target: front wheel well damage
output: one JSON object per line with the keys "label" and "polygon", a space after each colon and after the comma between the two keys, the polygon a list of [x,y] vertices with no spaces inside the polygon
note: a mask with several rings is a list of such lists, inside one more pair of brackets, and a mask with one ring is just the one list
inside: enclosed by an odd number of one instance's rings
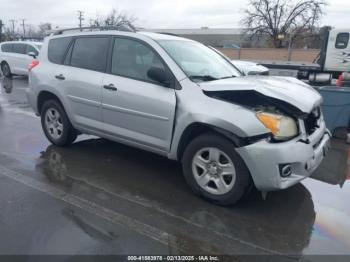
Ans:
{"label": "front wheel well damage", "polygon": [[218,127],[203,123],[192,123],[186,128],[181,137],[179,143],[177,151],[177,159],[181,160],[183,154],[188,144],[195,138],[205,133],[215,133],[223,136],[229,139],[233,143],[235,147],[241,147],[248,144],[261,139],[266,138],[269,134],[264,134],[260,136],[246,138],[242,138],[228,131]]}

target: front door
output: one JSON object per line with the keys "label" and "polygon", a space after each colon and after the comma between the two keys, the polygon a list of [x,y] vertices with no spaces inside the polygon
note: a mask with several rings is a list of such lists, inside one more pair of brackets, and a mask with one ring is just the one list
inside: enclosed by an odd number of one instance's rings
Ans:
{"label": "front door", "polygon": [[117,138],[147,147],[162,151],[168,151],[170,147],[175,113],[176,101],[175,91],[173,88],[165,87],[151,80],[147,75],[148,70],[153,67],[156,67],[168,70],[164,63],[152,48],[144,43],[134,39],[117,37],[114,40],[112,52],[112,59],[110,73],[105,76],[103,82],[104,87],[102,91],[102,115],[106,131]]}

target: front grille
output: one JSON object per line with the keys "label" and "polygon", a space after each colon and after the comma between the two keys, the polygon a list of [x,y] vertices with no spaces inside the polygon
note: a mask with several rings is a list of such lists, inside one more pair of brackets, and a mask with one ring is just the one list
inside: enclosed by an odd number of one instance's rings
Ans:
{"label": "front grille", "polygon": [[319,126],[319,120],[321,116],[321,111],[319,107],[317,107],[309,114],[308,114],[304,120],[304,124],[306,132],[309,135],[313,134]]}

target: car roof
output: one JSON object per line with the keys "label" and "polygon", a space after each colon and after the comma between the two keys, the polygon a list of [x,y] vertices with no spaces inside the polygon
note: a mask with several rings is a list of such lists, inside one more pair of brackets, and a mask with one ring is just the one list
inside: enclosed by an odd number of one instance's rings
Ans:
{"label": "car roof", "polygon": [[137,33],[144,35],[145,35],[155,40],[175,40],[190,41],[194,41],[192,40],[178,36],[164,33],[156,33],[144,31],[142,31]]}
{"label": "car roof", "polygon": [[50,35],[50,38],[71,37],[74,36],[99,35],[103,35],[124,36],[135,36],[133,37],[141,36],[145,36],[152,39],[156,41],[161,40],[175,40],[190,41],[194,41],[189,39],[173,35],[171,35],[163,33],[156,33],[144,31],[130,32],[121,31],[115,30],[103,30],[101,31],[86,31],[82,32],[78,31],[63,31],[63,33],[55,35],[55,34]]}
{"label": "car roof", "polygon": [[6,42],[1,42],[0,44],[7,44],[20,43],[25,44],[38,45],[42,45],[42,42],[28,41],[4,41]]}

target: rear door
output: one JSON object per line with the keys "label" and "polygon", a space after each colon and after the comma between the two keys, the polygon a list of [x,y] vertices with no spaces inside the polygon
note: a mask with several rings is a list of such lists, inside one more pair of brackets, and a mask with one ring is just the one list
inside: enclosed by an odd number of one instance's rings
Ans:
{"label": "rear door", "polygon": [[23,43],[14,43],[12,52],[11,57],[11,65],[12,63],[11,69],[13,73],[22,74],[27,74],[28,68],[28,66],[31,60],[29,56],[26,54],[27,44]]}
{"label": "rear door", "polygon": [[55,76],[58,89],[63,93],[75,124],[85,130],[98,131],[102,130],[101,102],[102,88],[102,81],[106,68],[107,55],[110,38],[106,36],[84,36],[75,38],[69,47],[62,65],[58,66]]}
{"label": "rear door", "polygon": [[153,67],[161,68],[165,70],[169,70],[163,61],[153,48],[144,42],[131,38],[117,37],[113,39],[111,56],[112,57],[109,74],[106,75],[103,82],[104,87],[102,91],[102,107],[103,119],[106,131],[120,139],[128,141],[136,145],[152,148],[159,151],[168,151],[170,147],[176,103],[175,90],[169,87],[165,87],[160,84],[153,81],[147,75],[148,70]]}

